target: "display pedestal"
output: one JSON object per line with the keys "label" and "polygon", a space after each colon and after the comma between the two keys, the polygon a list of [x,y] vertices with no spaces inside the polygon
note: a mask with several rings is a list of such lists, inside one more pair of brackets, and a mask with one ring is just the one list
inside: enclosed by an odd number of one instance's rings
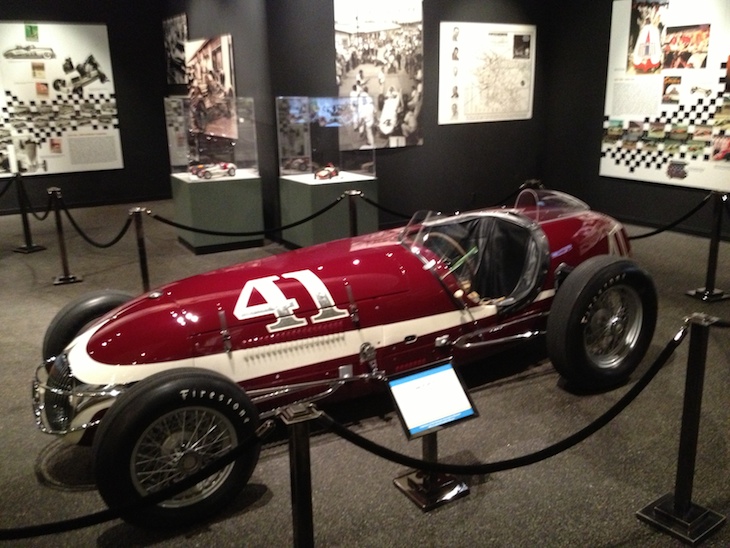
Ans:
{"label": "display pedestal", "polygon": [[[456,500],[469,494],[469,487],[456,477],[449,474],[427,472],[415,470],[395,478],[393,481],[395,486],[423,511],[429,511],[449,502]],[[424,436],[422,440],[422,450],[423,460],[427,462],[437,462],[437,433],[433,432]]]}
{"label": "display pedestal", "polygon": [[[175,208],[175,222],[196,229],[233,233],[256,232],[263,230],[261,179],[258,175],[254,176],[239,175],[209,180],[198,180],[185,173],[171,175],[172,194]],[[263,235],[241,236],[228,236],[204,234],[177,228],[179,241],[196,254],[202,254],[263,245]]]}
{"label": "display pedestal", "polygon": [[[298,175],[282,176],[279,180],[281,216],[282,227],[297,222],[326,207],[347,191],[360,190],[369,200],[377,201],[377,179],[371,176],[343,172],[330,180],[317,180],[312,173]],[[282,232],[282,238],[287,243],[299,247],[303,247],[350,236],[350,214],[346,198],[339,204],[311,220]],[[357,234],[365,234],[378,231],[378,209],[358,198],[354,198],[357,211]]]}

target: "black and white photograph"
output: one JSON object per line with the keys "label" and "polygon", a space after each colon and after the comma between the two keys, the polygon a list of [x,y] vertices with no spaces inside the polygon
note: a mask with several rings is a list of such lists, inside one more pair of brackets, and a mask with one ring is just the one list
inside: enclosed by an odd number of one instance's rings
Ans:
{"label": "black and white photograph", "polygon": [[186,84],[185,56],[185,43],[188,39],[187,18],[185,13],[163,20],[163,31],[165,43],[165,48],[167,75],[167,84]]}
{"label": "black and white photograph", "polygon": [[423,97],[423,40],[422,7],[420,0],[401,0],[397,2],[378,0],[363,4],[344,0],[334,0],[335,22],[336,74],[340,97],[350,98],[350,123],[343,125],[340,134],[340,150],[348,150],[398,147],[422,144],[421,112]]}
{"label": "black and white photograph", "polygon": [[232,42],[230,34],[211,38],[186,42],[186,69],[188,77],[188,93],[191,122],[189,127],[191,132],[233,139],[238,137],[235,113],[235,84],[232,51]]}

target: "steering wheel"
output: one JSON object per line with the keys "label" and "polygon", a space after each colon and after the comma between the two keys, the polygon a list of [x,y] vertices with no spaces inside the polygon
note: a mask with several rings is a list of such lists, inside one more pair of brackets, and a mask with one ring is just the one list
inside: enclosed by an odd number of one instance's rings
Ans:
{"label": "steering wheel", "polygon": [[[476,278],[476,272],[471,261],[471,257],[476,249],[475,247],[467,253],[461,245],[452,237],[445,233],[433,231],[429,233],[428,238],[432,238],[439,239],[445,242],[455,250],[458,258],[452,263],[449,252],[445,252],[439,255],[441,260],[449,265],[448,272],[453,273],[464,265],[467,270],[467,279],[456,276],[463,289],[468,293],[471,287],[471,282]],[[438,253],[436,249],[432,250]]]}

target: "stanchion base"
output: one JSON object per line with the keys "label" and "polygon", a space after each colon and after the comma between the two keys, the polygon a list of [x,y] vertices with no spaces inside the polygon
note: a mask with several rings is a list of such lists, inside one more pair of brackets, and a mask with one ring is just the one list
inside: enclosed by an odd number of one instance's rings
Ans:
{"label": "stanchion base", "polygon": [[61,285],[77,283],[83,282],[83,279],[84,278],[72,275],[66,276],[59,276],[54,279],[54,285]]}
{"label": "stanchion base", "polygon": [[691,503],[689,511],[685,516],[676,516],[674,508],[674,494],[669,493],[636,513],[637,518],[678,539],[692,545],[697,545],[715,532],[726,521],[725,517],[713,511]]}
{"label": "stanchion base", "polygon": [[730,294],[726,294],[720,289],[716,289],[709,291],[703,287],[692,290],[686,291],[686,295],[707,302],[714,302],[730,298]]}
{"label": "stanchion base", "polygon": [[22,245],[12,250],[17,253],[28,254],[41,251],[46,250],[46,247],[39,245]]}
{"label": "stanchion base", "polygon": [[447,474],[431,474],[420,471],[414,471],[398,477],[393,480],[394,484],[399,489],[420,508],[425,512],[469,494],[469,488],[466,484]]}

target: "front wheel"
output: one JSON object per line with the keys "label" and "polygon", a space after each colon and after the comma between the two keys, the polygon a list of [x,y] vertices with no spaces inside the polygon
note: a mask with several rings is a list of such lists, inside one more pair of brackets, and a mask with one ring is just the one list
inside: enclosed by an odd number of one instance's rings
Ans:
{"label": "front wheel", "polygon": [[613,256],[599,256],[591,258],[575,268],[560,287],[553,302],[547,324],[547,344],[548,354],[556,369],[569,383],[591,388],[608,388],[626,381],[639,364],[649,347],[657,320],[657,293],[651,277],[631,260]]}
{"label": "front wheel", "polygon": [[125,511],[122,517],[129,522],[148,527],[178,527],[203,520],[219,512],[235,498],[248,481],[258,460],[261,445],[254,435],[259,423],[258,413],[243,390],[222,375],[194,368],[182,368],[155,374],[137,383],[121,395],[102,419],[94,440],[93,452],[96,479],[99,492],[110,508],[132,508],[144,495],[157,492],[202,469],[241,444],[247,444],[240,458],[179,495],[152,506]]}
{"label": "front wheel", "polygon": [[72,301],[62,308],[51,321],[45,333],[42,348],[43,359],[48,359],[59,355],[64,349],[85,327],[112,310],[132,300],[133,296],[124,292],[112,290],[100,290],[82,296]]}

